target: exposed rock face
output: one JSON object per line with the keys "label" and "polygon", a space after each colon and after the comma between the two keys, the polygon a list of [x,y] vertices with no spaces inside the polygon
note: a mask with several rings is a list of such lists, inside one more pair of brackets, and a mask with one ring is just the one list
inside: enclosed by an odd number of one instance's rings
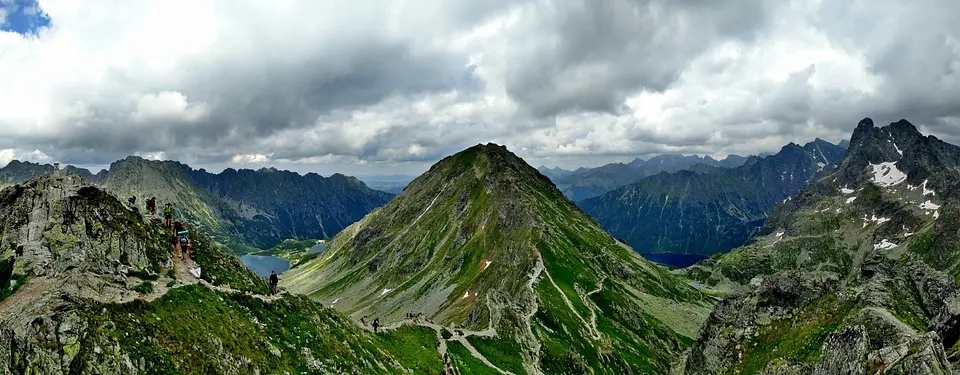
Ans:
{"label": "exposed rock face", "polygon": [[[189,262],[170,257],[170,235],[159,219],[145,220],[141,215],[101,189],[84,184],[77,174],[58,171],[0,191],[0,374],[117,374],[202,373],[235,374],[304,373],[311,370],[323,373],[430,373],[439,368],[433,329],[409,329],[386,345],[334,311],[300,296],[265,296],[267,285],[232,256],[221,251],[201,232],[190,228],[194,254]],[[202,282],[186,270],[195,265],[202,267]]]}
{"label": "exposed rock face", "polygon": [[14,260],[13,273],[55,277],[69,271],[87,271],[102,275],[118,275],[129,269],[157,269],[168,264],[167,234],[157,228],[144,225],[140,215],[124,206],[113,197],[96,188],[83,185],[81,179],[76,176],[55,173],[3,190],[0,194],[0,252],[6,260]]}
{"label": "exposed rock face", "polygon": [[958,202],[951,191],[960,166],[960,148],[923,135],[904,120],[879,129],[867,118],[855,130],[849,151],[837,170],[775,208],[761,235],[751,244],[682,271],[703,283],[725,287],[736,292],[718,305],[703,328],[682,370],[689,374],[725,373],[878,374],[950,374],[955,363],[960,326],[960,288],[957,281],[957,243],[960,232],[947,217],[957,210]]}

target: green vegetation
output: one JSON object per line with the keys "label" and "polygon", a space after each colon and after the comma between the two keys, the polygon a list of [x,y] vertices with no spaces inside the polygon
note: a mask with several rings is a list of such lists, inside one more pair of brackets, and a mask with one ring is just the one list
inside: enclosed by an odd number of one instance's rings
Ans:
{"label": "green vegetation", "polygon": [[[447,352],[451,359],[452,364],[461,371],[462,375],[499,375],[500,373],[493,369],[487,366],[480,360],[474,357],[464,345],[456,341],[449,341],[447,344]],[[520,375],[524,373],[516,373],[516,375]]]}
{"label": "green vegetation", "polygon": [[780,359],[787,359],[804,363],[812,363],[819,359],[823,343],[829,335],[838,329],[843,321],[854,309],[855,302],[840,300],[836,295],[828,294],[817,299],[801,309],[792,318],[777,320],[759,329],[757,336],[750,339],[744,344],[743,357],[739,363],[730,373],[747,374],[760,373],[771,362]]}
{"label": "green vegetation", "polygon": [[405,367],[416,373],[426,374],[435,372],[442,367],[442,361],[436,349],[438,343],[435,330],[417,326],[405,326],[377,335],[377,346],[396,356],[397,360],[405,364]]}
{"label": "green vegetation", "polygon": [[135,362],[143,364],[146,374],[182,374],[267,371],[271,373],[313,373],[323,369],[354,373],[433,373],[439,371],[441,363],[436,351],[436,334],[431,330],[411,327],[376,336],[365,332],[342,316],[301,297],[285,297],[270,304],[246,295],[220,293],[198,285],[171,289],[166,295],[150,303],[140,301],[124,304],[108,304],[87,311],[85,317],[91,328],[82,338],[78,356],[81,365],[90,365],[96,347],[107,348],[115,344]]}
{"label": "green vegetation", "polygon": [[149,281],[145,281],[141,283],[134,287],[134,290],[142,294],[148,294],[153,293],[154,290],[153,283]]}
{"label": "green vegetation", "polygon": [[500,369],[518,374],[525,374],[522,358],[519,354],[523,352],[519,343],[513,340],[501,338],[489,338],[472,336],[467,339],[473,347],[489,361]]}
{"label": "green vegetation", "polygon": [[158,274],[142,270],[130,270],[127,275],[131,277],[136,277],[142,280],[153,281],[160,279]]}

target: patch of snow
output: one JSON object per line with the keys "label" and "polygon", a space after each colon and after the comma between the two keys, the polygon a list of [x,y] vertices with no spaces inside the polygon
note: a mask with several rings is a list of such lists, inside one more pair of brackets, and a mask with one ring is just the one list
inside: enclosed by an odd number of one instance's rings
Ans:
{"label": "patch of snow", "polygon": [[913,232],[907,232],[903,235],[906,237],[908,237],[914,234]]}
{"label": "patch of snow", "polygon": [[462,298],[469,298],[470,294],[469,291],[467,291]]}
{"label": "patch of snow", "polygon": [[840,189],[843,194],[849,194],[854,193],[854,190],[845,187]]}
{"label": "patch of snow", "polygon": [[903,156],[903,152],[898,148],[895,142],[892,142],[893,145],[896,151],[901,156]]}
{"label": "patch of snow", "polygon": [[922,209],[927,210],[936,210],[940,208],[940,206],[931,202],[931,201],[928,200],[918,206]]}
{"label": "patch of snow", "polygon": [[339,297],[335,299],[331,304],[332,305],[336,304],[340,299]]}
{"label": "patch of snow", "polygon": [[936,196],[936,194],[934,190],[928,190],[926,186],[928,182],[928,180],[925,180],[922,185],[922,195],[926,196],[927,195],[931,195]]}
{"label": "patch of snow", "polygon": [[782,231],[780,233],[779,231],[776,235],[777,237],[781,237],[786,233]]}
{"label": "patch of snow", "polygon": [[864,222],[862,226],[862,228],[867,228],[865,227],[869,224],[866,222]]}
{"label": "patch of snow", "polygon": [[836,213],[841,213],[841,208],[837,208],[836,211]]}
{"label": "patch of snow", "polygon": [[917,189],[918,187],[919,186],[915,186],[908,184],[905,186],[911,191],[913,191]]}
{"label": "patch of snow", "polygon": [[890,249],[895,247],[898,246],[897,244],[890,242],[886,239],[884,239],[879,243],[874,245],[874,249]]}
{"label": "patch of snow", "polygon": [[905,181],[907,177],[905,174],[896,167],[896,162],[885,162],[878,164],[874,164],[870,163],[870,166],[874,175],[873,182],[879,186],[884,187],[895,186]]}
{"label": "patch of snow", "polygon": [[488,260],[484,262],[486,263],[485,264],[483,268],[485,270],[492,262]]}
{"label": "patch of snow", "polygon": [[933,215],[934,220],[939,218],[939,211],[935,211]]}
{"label": "patch of snow", "polygon": [[380,296],[382,296],[390,292],[391,291],[393,290],[391,289],[383,289],[383,290]]}
{"label": "patch of snow", "polygon": [[858,198],[855,196],[853,197],[851,197],[846,200],[846,204],[849,204],[855,201]]}
{"label": "patch of snow", "polygon": [[882,217],[878,218],[875,214],[871,217],[870,221],[873,221],[879,223],[877,224],[882,224],[891,220],[892,219]]}
{"label": "patch of snow", "polygon": [[194,277],[199,278],[201,277],[201,269],[200,267],[196,267],[194,268],[190,268],[189,271]]}
{"label": "patch of snow", "polygon": [[819,162],[817,163],[818,169],[818,171],[822,171],[826,165],[825,163]]}

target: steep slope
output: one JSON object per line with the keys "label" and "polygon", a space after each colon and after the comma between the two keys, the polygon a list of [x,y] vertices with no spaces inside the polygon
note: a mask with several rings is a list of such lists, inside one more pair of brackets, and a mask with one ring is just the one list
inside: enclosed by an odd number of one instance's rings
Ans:
{"label": "steep slope", "polygon": [[854,132],[849,150],[836,171],[774,208],[759,238],[749,245],[681,271],[702,283],[723,287],[735,293],[715,307],[682,369],[688,374],[761,373],[856,373],[953,374],[960,348],[960,295],[958,263],[960,203],[957,194],[960,178],[960,148],[921,134],[905,119],[878,129],[869,118],[862,120]]}
{"label": "steep slope", "polygon": [[844,149],[818,139],[801,147],[792,143],[783,147],[779,153],[764,158],[752,157],[737,168],[706,173],[683,171],[672,174],[662,173],[594,198],[582,201],[578,204],[599,222],[603,228],[642,252],[649,253],[688,253],[708,255],[729,250],[742,245],[758,230],[768,211],[777,203],[794,194],[814,179],[832,170],[844,155]]}
{"label": "steep slope", "polygon": [[302,176],[297,173],[273,169],[249,170],[228,169],[218,174],[209,173],[204,170],[194,170],[184,164],[171,161],[149,161],[134,156],[112,164],[102,186],[119,196],[158,197],[158,206],[172,201],[179,214],[199,224],[215,235],[216,240],[227,245],[235,252],[242,253],[257,248],[269,248],[288,238],[306,239],[330,237],[390,199],[390,194],[370,189],[357,179],[337,174],[327,178],[311,173]]}
{"label": "steep slope", "polygon": [[[190,228],[196,261],[183,262],[169,253],[169,232],[158,219],[147,220],[104,191],[84,184],[77,176],[58,171],[0,191],[0,373],[29,374],[163,374],[348,373],[434,373],[442,369],[436,331],[413,326],[374,336],[338,313],[300,296],[265,296],[266,285],[234,257],[222,252],[196,228]],[[186,270],[199,266],[202,281]]]}
{"label": "steep slope", "polygon": [[440,161],[411,183],[404,192],[334,238],[320,257],[283,275],[281,285],[337,308],[355,319],[379,317],[384,322],[400,321],[409,313],[419,314],[446,327],[461,327],[466,336],[457,342],[475,350],[498,368],[515,373],[665,373],[680,351],[688,344],[711,300],[607,235],[537,171],[500,145],[478,145]]}
{"label": "steep slope", "polygon": [[702,165],[718,168],[731,168],[739,166],[748,159],[735,155],[729,155],[726,159],[716,160],[709,156],[701,157],[697,155],[685,156],[678,154],[668,154],[657,156],[647,160],[637,158],[628,163],[613,163],[594,168],[584,168],[559,174],[555,177],[549,173],[545,173],[567,197],[574,201],[578,201],[598,196],[623,186],[637,182],[646,177],[663,172],[674,172],[690,168],[697,165]]}

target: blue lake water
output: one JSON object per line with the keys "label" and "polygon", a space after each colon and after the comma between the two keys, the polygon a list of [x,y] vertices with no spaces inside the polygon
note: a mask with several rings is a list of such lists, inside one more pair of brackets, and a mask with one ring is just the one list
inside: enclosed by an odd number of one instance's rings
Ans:
{"label": "blue lake water", "polygon": [[325,248],[325,243],[321,243],[323,244],[317,244],[311,248],[307,250],[307,254],[313,254],[322,252]]}
{"label": "blue lake water", "polygon": [[641,253],[641,255],[648,260],[674,267],[681,268],[690,266],[700,261],[708,258],[708,256],[697,254],[680,254],[658,253]]}
{"label": "blue lake water", "polygon": [[289,269],[291,265],[290,262],[284,259],[273,256],[269,256],[251,255],[250,254],[239,257],[243,264],[262,277],[268,277],[272,271],[276,271],[279,274]]}

